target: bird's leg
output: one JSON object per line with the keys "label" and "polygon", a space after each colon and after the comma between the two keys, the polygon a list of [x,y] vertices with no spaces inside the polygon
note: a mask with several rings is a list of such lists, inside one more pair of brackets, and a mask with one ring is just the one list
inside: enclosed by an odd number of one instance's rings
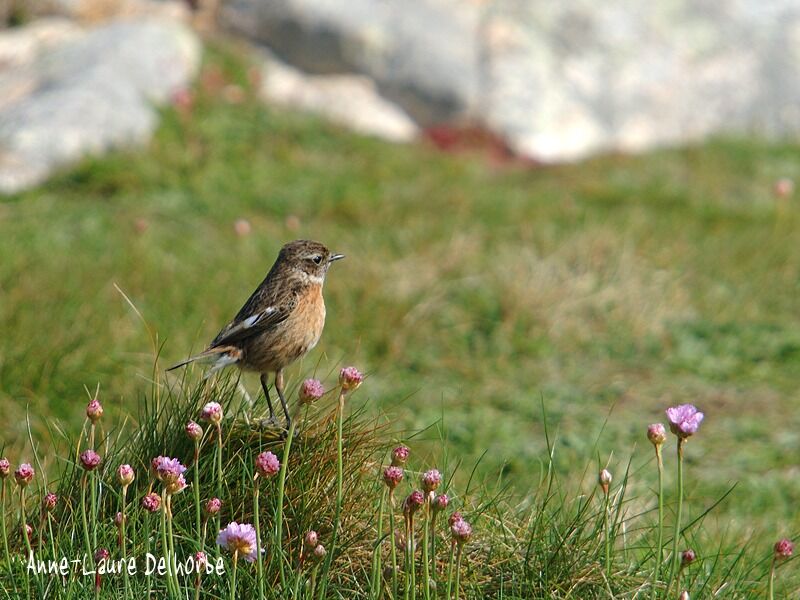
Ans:
{"label": "bird's leg", "polygon": [[291,418],[288,409],[287,403],[284,394],[284,378],[282,369],[280,369],[276,372],[275,381],[275,387],[280,399],[286,419],[286,428],[289,429],[291,425]]}
{"label": "bird's leg", "polygon": [[268,389],[268,377],[266,373],[262,373],[260,377],[260,381],[263,389],[270,413],[269,420],[268,420],[270,424],[277,424],[273,408]]}

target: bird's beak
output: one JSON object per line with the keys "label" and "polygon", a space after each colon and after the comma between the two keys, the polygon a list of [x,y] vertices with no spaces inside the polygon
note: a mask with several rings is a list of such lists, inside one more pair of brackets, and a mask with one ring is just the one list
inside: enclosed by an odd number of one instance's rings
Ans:
{"label": "bird's beak", "polygon": [[329,257],[329,263],[332,262],[345,258],[345,254],[334,254]]}

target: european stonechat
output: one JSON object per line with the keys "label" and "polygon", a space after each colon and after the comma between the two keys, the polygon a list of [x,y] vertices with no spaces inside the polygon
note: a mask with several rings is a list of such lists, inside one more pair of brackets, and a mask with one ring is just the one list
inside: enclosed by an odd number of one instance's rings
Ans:
{"label": "european stonechat", "polygon": [[216,336],[206,350],[168,369],[172,370],[197,360],[205,360],[213,363],[205,377],[233,364],[241,369],[260,373],[260,381],[269,407],[271,423],[276,421],[268,389],[268,373],[275,372],[275,388],[280,399],[288,427],[291,421],[284,393],[283,369],[312,349],[318,342],[324,326],[326,312],[322,291],[329,265],[345,256],[332,253],[322,243],[307,240],[297,240],[284,245],[270,271],[236,315]]}

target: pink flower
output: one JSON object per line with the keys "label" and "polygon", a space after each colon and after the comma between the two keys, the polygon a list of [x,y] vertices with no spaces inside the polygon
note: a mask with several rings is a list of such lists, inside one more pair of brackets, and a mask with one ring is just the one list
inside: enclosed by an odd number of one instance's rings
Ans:
{"label": "pink flower", "polygon": [[424,503],[424,497],[421,491],[416,490],[408,496],[404,502],[403,508],[404,512],[407,516],[412,516]]}
{"label": "pink flower", "polygon": [[43,503],[43,508],[47,511],[52,511],[56,507],[58,500],[58,496],[52,492],[48,493],[44,496]]}
{"label": "pink flower", "polygon": [[22,463],[17,469],[14,473],[14,476],[17,484],[21,487],[25,487],[34,479],[35,472],[31,465],[27,463]]}
{"label": "pink flower", "polygon": [[222,503],[219,498],[214,497],[208,500],[205,506],[205,511],[209,516],[213,516],[219,513],[221,509]]}
{"label": "pink flower", "polygon": [[115,516],[114,521],[115,526],[119,528],[121,527],[123,523],[125,518],[122,512],[117,512]]}
{"label": "pink flower", "polygon": [[184,490],[187,486],[184,476],[181,474],[174,480],[166,482],[166,492],[171,495],[176,494]]}
{"label": "pink flower", "polygon": [[681,554],[681,566],[686,566],[690,564],[695,561],[696,557],[695,552],[691,549],[686,549]]}
{"label": "pink flower", "polygon": [[432,504],[434,512],[438,512],[446,509],[449,503],[449,498],[445,493],[440,495],[436,496]]}
{"label": "pink flower", "polygon": [[92,423],[96,423],[102,416],[104,412],[103,408],[101,404],[97,399],[92,399],[88,404],[86,408],[86,413],[87,417]]}
{"label": "pink flower", "polygon": [[10,475],[10,463],[5,457],[0,460],[0,478],[5,479]]}
{"label": "pink flower", "polygon": [[123,464],[118,468],[117,473],[117,478],[119,483],[124,487],[126,487],[133,483],[135,479],[135,474],[133,468],[128,464]]}
{"label": "pink flower", "polygon": [[306,379],[301,385],[299,392],[299,398],[301,403],[312,403],[320,399],[325,393],[323,385],[319,380],[313,379]]}
{"label": "pink flower", "polygon": [[200,419],[209,423],[218,424],[221,422],[223,415],[223,410],[221,405],[216,402],[210,402],[205,404],[201,412]]}
{"label": "pink flower", "polygon": [[175,481],[186,471],[186,467],[182,465],[178,459],[160,456],[152,460],[152,464],[157,478],[164,483],[168,484]]}
{"label": "pink flower", "polygon": [[609,486],[613,479],[612,474],[606,469],[602,469],[598,476],[598,482],[605,495],[608,494]]}
{"label": "pink flower", "polygon": [[276,455],[271,452],[262,452],[257,457],[255,463],[258,474],[266,478],[276,475],[280,469],[280,463]]}
{"label": "pink flower", "polygon": [[363,376],[353,365],[340,370],[339,381],[342,390],[346,392],[355,390],[360,386],[363,380]]}
{"label": "pink flower", "polygon": [[306,533],[304,540],[304,544],[307,549],[313,550],[318,544],[318,535],[316,531],[311,530]]}
{"label": "pink flower", "polygon": [[186,433],[189,439],[194,441],[198,441],[202,438],[203,434],[203,429],[199,424],[192,420],[190,420],[187,424],[185,428]]}
{"label": "pink flower", "polygon": [[703,413],[698,411],[696,407],[690,404],[685,404],[669,408],[665,411],[670,424],[670,428],[673,433],[681,439],[686,439],[695,433],[698,429],[704,417]]}
{"label": "pink flower", "polygon": [[456,511],[449,517],[448,522],[451,527],[457,522],[463,520],[463,518],[460,512]]}
{"label": "pink flower", "polygon": [[144,509],[151,513],[157,512],[160,508],[161,500],[160,496],[156,493],[152,492],[145,495],[142,499],[142,505]]}
{"label": "pink flower", "polygon": [[96,551],[93,559],[97,562],[110,559],[110,552],[105,548],[101,548]]}
{"label": "pink flower", "polygon": [[226,549],[232,553],[238,553],[247,561],[252,562],[256,560],[257,556],[257,541],[255,529],[251,524],[239,524],[235,521],[228,524],[226,528],[220,531],[216,540],[216,544]]}
{"label": "pink flower", "polygon": [[422,483],[423,490],[428,494],[438,488],[441,482],[442,477],[439,471],[435,469],[432,469],[427,471],[423,474],[421,479]]}
{"label": "pink flower", "polygon": [[384,482],[390,490],[394,490],[403,479],[404,473],[402,468],[395,466],[389,466],[384,470],[383,475]]}
{"label": "pink flower", "polygon": [[685,590],[681,592],[681,593],[678,600],[690,600],[690,596],[688,591]]}
{"label": "pink flower", "polygon": [[80,461],[83,468],[88,471],[92,471],[100,465],[102,461],[101,457],[92,449],[88,449],[80,454]]}
{"label": "pink flower", "polygon": [[651,424],[648,428],[647,433],[648,440],[655,446],[659,446],[666,442],[666,431],[664,426],[660,423]]}
{"label": "pink flower", "polygon": [[465,542],[469,540],[472,534],[472,527],[467,521],[462,518],[451,525],[451,533],[455,542],[460,545],[464,544]]}
{"label": "pink flower", "polygon": [[785,559],[791,557],[793,554],[794,548],[794,544],[788,539],[785,538],[778,541],[774,546],[774,555],[776,559]]}
{"label": "pink flower", "polygon": [[403,445],[402,445],[395,448],[392,453],[392,466],[404,467],[406,465],[410,452],[409,448]]}
{"label": "pink flower", "polygon": [[206,553],[201,551],[197,551],[194,556],[194,560],[197,566],[203,568],[208,564],[208,561]]}
{"label": "pink flower", "polygon": [[325,558],[326,554],[326,549],[322,544],[318,544],[315,548],[313,552],[313,557],[317,562],[321,562]]}

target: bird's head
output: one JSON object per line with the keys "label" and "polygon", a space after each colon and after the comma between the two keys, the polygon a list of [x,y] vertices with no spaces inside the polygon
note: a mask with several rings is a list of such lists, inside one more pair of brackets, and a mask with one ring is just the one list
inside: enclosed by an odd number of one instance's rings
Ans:
{"label": "bird's head", "polygon": [[282,246],[277,262],[281,263],[295,274],[305,278],[312,283],[323,283],[329,267],[334,261],[344,258],[343,254],[334,254],[322,243],[310,240],[297,240]]}

